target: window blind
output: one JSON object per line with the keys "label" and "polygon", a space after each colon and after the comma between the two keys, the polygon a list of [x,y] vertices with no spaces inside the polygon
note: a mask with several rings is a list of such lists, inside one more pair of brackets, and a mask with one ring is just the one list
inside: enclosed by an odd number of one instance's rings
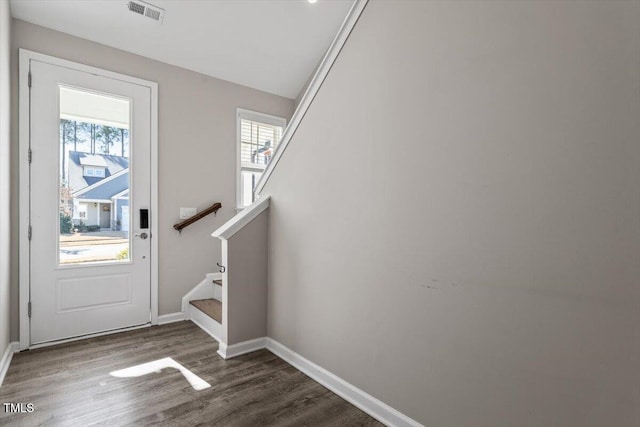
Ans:
{"label": "window blind", "polygon": [[282,136],[283,131],[282,127],[259,122],[247,119],[241,119],[240,129],[241,135],[241,165],[243,169],[256,170],[263,170],[271,158]]}

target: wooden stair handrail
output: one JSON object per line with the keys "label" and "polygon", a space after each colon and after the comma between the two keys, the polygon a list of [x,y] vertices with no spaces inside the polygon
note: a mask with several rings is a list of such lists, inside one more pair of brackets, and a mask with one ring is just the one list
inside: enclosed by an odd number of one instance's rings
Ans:
{"label": "wooden stair handrail", "polygon": [[212,213],[216,212],[222,207],[221,203],[217,202],[212,205],[204,210],[189,218],[181,222],[174,225],[173,228],[180,232],[186,227],[192,224],[206,216]]}

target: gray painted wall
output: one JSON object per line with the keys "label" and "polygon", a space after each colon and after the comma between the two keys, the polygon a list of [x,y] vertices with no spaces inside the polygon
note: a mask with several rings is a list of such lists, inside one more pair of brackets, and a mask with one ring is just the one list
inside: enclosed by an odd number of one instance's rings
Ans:
{"label": "gray painted wall", "polygon": [[269,235],[268,335],[297,352],[427,426],[639,426],[640,420],[640,29],[640,2],[437,2],[373,1],[367,8],[262,194],[272,196]]}
{"label": "gray painted wall", "polygon": [[[235,214],[236,108],[240,107],[290,119],[294,101],[210,77],[14,19],[12,45],[13,87],[17,87],[18,47],[158,82],[159,86],[159,214],[159,311],[160,315],[180,311],[182,296],[203,279],[205,273],[216,271],[215,263],[220,260],[220,242],[209,234]],[[218,200],[223,206],[216,216],[210,216],[185,229],[181,236],[171,227],[179,219],[179,207],[197,207],[202,210]],[[18,339],[18,240],[12,239],[12,337]],[[12,222],[18,224],[18,169],[12,170]],[[13,131],[12,161],[16,165],[18,156],[17,97],[13,97]]]}
{"label": "gray painted wall", "polygon": [[314,76],[322,62],[322,60],[320,60],[320,61],[315,67],[313,71],[309,76],[307,80],[302,88],[296,97],[294,101],[294,107],[297,109],[305,93],[312,81]]}
{"label": "gray painted wall", "polygon": [[227,333],[227,344],[231,345],[257,338],[265,337],[267,333],[267,251],[268,209],[260,214],[228,240],[227,275],[227,317],[226,321]]}
{"label": "gray painted wall", "polygon": [[10,229],[10,143],[11,139],[10,128],[10,51],[11,18],[9,2],[0,1],[0,357],[5,351],[10,340]]}

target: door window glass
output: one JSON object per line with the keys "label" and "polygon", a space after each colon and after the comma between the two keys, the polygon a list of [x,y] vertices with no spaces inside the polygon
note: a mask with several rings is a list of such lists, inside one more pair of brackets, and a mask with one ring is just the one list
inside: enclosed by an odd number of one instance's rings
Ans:
{"label": "door window glass", "polygon": [[58,244],[60,265],[71,265],[112,262],[129,262],[130,233],[128,209],[130,181],[129,171],[130,155],[130,100],[114,96],[60,85],[59,90],[59,195],[59,235]]}

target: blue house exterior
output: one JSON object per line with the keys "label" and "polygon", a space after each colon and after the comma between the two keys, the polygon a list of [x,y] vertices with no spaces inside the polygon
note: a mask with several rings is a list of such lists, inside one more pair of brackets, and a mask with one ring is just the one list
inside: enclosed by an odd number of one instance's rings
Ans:
{"label": "blue house exterior", "polygon": [[71,151],[69,155],[69,169],[68,174],[72,200],[72,220],[75,225],[97,226],[102,230],[128,230],[129,222],[128,208],[129,204],[129,159],[124,157],[77,152]]}

